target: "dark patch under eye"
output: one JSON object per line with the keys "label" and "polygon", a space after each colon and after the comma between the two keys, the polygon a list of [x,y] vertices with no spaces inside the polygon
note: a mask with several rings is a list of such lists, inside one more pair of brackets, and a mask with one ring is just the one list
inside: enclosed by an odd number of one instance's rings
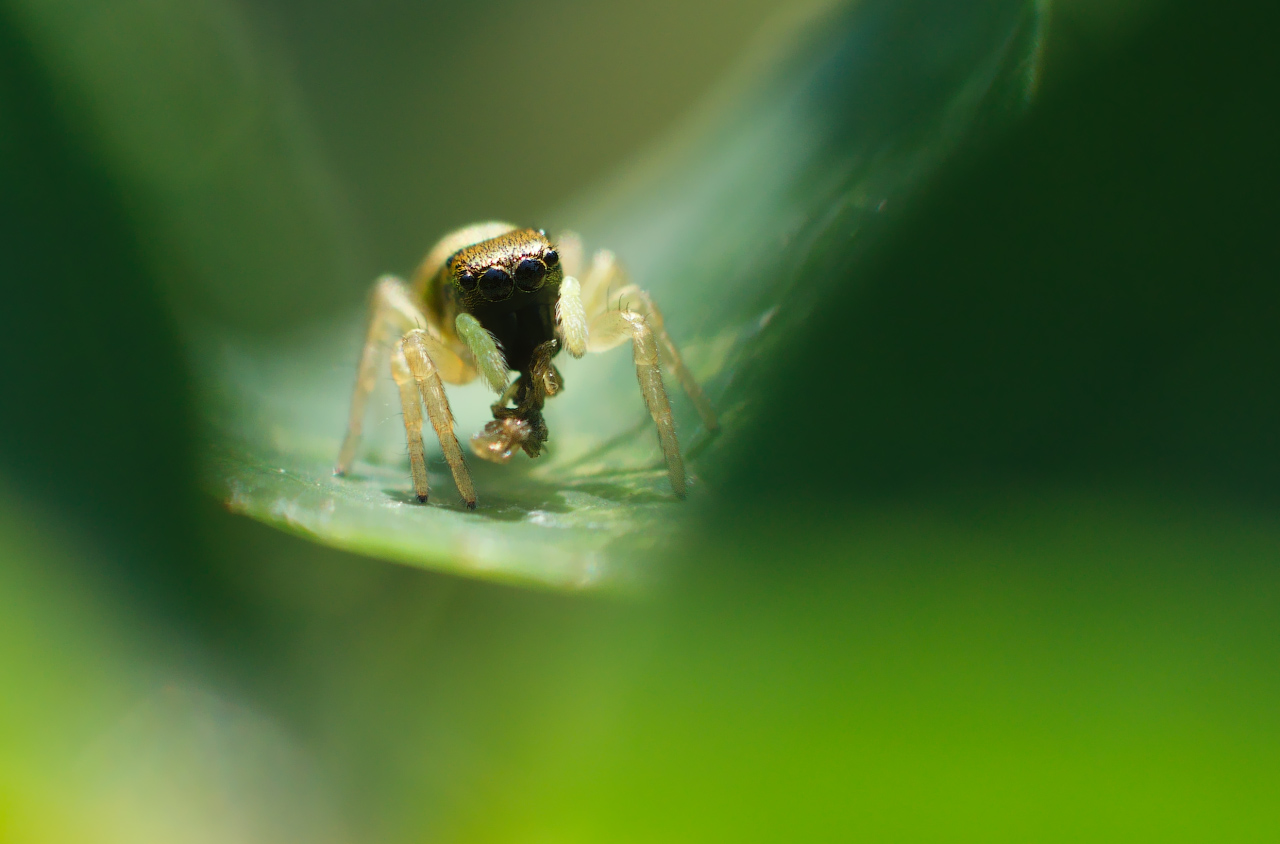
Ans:
{"label": "dark patch under eye", "polygon": [[535,258],[524,258],[517,266],[515,270],[516,283],[522,291],[531,292],[537,289],[541,286],[546,273],[546,268],[543,263]]}
{"label": "dark patch under eye", "polygon": [[485,298],[496,301],[509,297],[513,289],[513,282],[511,276],[505,271],[498,267],[489,267],[479,278],[479,288],[481,293]]}
{"label": "dark patch under eye", "polygon": [[559,254],[553,249],[548,249],[543,256],[543,262],[549,267],[555,266],[559,261]]}
{"label": "dark patch under eye", "polygon": [[458,283],[463,290],[469,292],[475,289],[477,282],[476,278],[470,271],[464,271],[458,278]]}

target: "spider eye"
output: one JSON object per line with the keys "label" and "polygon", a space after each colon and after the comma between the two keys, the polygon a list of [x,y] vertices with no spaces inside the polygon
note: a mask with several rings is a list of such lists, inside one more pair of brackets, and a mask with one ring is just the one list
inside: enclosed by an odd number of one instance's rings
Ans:
{"label": "spider eye", "polygon": [[490,267],[479,277],[479,288],[481,293],[485,298],[497,301],[508,297],[512,294],[513,284],[511,276],[505,271],[499,267]]}
{"label": "spider eye", "polygon": [[475,289],[477,282],[476,278],[470,271],[464,271],[458,278],[458,283],[463,290],[469,292]]}
{"label": "spider eye", "polygon": [[522,291],[531,292],[540,287],[546,274],[546,268],[541,261],[534,258],[525,258],[517,266],[515,270],[515,277],[516,283]]}
{"label": "spider eye", "polygon": [[554,249],[550,249],[545,252],[543,259],[544,263],[549,267],[554,267],[559,261],[559,255]]}

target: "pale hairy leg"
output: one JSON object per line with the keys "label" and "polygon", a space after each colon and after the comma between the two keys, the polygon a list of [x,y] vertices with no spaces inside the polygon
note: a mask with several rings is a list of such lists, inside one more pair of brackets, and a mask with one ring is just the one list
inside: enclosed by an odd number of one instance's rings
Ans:
{"label": "pale hairy leg", "polygon": [[590,264],[584,267],[583,274],[579,277],[584,308],[589,317],[593,317],[613,307],[616,311],[622,309],[615,306],[616,298],[613,291],[629,285],[629,279],[625,269],[611,250],[602,249],[596,251],[591,258]]}
{"label": "pale hairy leg", "polygon": [[[343,475],[351,466],[360,440],[368,398],[374,387],[388,346],[411,329],[431,330],[427,318],[414,303],[404,282],[393,276],[383,276],[375,284],[372,293],[368,326],[358,368],[350,409],[347,429],[334,472]],[[476,376],[475,368],[443,343],[434,333],[429,333],[427,342],[442,378],[451,383],[466,383]]]}
{"label": "pale hairy leg", "polygon": [[422,403],[419,389],[407,362],[402,342],[397,342],[391,354],[391,371],[399,391],[414,489],[419,501],[426,502],[429,492],[429,485],[422,434]]}
{"label": "pale hairy leg", "polygon": [[[415,491],[420,502],[426,502],[428,495],[427,476],[421,436],[422,425],[421,404],[425,406],[458,490],[469,509],[476,507],[476,495],[454,431],[454,421],[441,378],[431,354],[432,338],[425,330],[416,329],[409,332],[396,345],[393,355],[392,372],[400,388]],[[416,384],[416,391],[406,388]]]}
{"label": "pale hairy leg", "polygon": [[[719,431],[718,419],[703,391],[685,364],[678,348],[666,330],[663,315],[648,293],[629,281],[625,269],[610,250],[599,250],[593,256],[591,265],[581,283],[579,296],[585,314],[592,318],[612,307],[622,310],[635,309],[647,316],[665,361],[694,405],[708,431],[714,433]],[[572,352],[566,335],[566,347]],[[562,299],[565,294],[562,284]],[[625,338],[615,341],[620,344]]]}
{"label": "pale hairy leg", "polygon": [[714,433],[719,432],[719,424],[715,413],[700,386],[686,366],[677,347],[666,330],[662,313],[647,292],[632,283],[616,294],[629,308],[633,302],[639,305],[638,310],[645,315],[669,367],[696,408],[708,431]]}
{"label": "pale hairy leg", "polygon": [[583,264],[585,253],[581,237],[575,232],[567,231],[559,234],[555,241],[555,247],[560,257],[560,263],[565,275],[580,278],[583,271]]}
{"label": "pale hairy leg", "polygon": [[653,331],[643,315],[628,311],[606,311],[592,319],[589,325],[588,349],[593,352],[611,349],[628,339],[632,340],[634,359],[637,377],[644,400],[657,429],[672,488],[678,497],[684,498],[686,493],[685,473],[668,398],[662,381],[657,343]]}
{"label": "pale hairy leg", "polygon": [[556,317],[565,350],[575,358],[581,358],[587,350],[588,334],[588,324],[584,305],[581,298],[580,285],[576,277],[566,276],[561,283],[556,309]]}

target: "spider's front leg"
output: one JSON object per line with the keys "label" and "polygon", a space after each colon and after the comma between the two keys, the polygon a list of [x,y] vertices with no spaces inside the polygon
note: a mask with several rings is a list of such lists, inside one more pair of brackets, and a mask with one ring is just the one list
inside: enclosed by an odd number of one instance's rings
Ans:
{"label": "spider's front leg", "polygon": [[[352,465],[361,436],[368,398],[375,386],[381,364],[386,358],[388,346],[411,329],[427,326],[427,319],[414,302],[406,285],[397,277],[388,275],[378,279],[372,290],[367,331],[361,354],[349,412],[348,424],[334,472],[338,476],[344,475]],[[464,383],[474,376],[474,368],[436,340],[435,363],[450,383]]]}
{"label": "spider's front leg", "polygon": [[342,476],[352,464],[360,438],[367,399],[376,382],[380,361],[385,359],[387,346],[394,340],[391,361],[392,375],[399,388],[415,492],[421,502],[428,498],[428,482],[422,438],[422,405],[426,406],[459,491],[468,507],[475,508],[476,496],[453,431],[452,415],[441,382],[464,384],[481,372],[490,386],[500,392],[505,386],[505,364],[491,336],[472,325],[475,320],[459,318],[456,330],[469,349],[474,363],[465,359],[443,342],[416,304],[407,286],[398,278],[386,275],[374,285],[368,327],[352,398],[347,431],[341,447],[335,473]]}
{"label": "spider's front leg", "polygon": [[393,377],[399,387],[415,492],[420,503],[427,501],[429,492],[422,433],[423,422],[421,408],[425,406],[458,490],[469,510],[476,508],[476,495],[454,431],[454,421],[439,372],[430,352],[434,339],[424,330],[416,329],[407,333],[394,347],[391,363]]}

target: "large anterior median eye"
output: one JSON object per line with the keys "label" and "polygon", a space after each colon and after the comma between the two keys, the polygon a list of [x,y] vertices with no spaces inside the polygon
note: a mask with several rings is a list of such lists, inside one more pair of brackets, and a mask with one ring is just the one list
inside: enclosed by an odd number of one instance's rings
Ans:
{"label": "large anterior median eye", "polygon": [[496,266],[487,268],[479,279],[479,291],[486,298],[492,300],[501,300],[509,297],[513,289],[513,282],[511,276],[501,268]]}
{"label": "large anterior median eye", "polygon": [[546,268],[541,261],[534,258],[525,258],[517,266],[515,270],[515,278],[517,286],[524,292],[531,292],[538,289],[542,285],[546,272]]}

